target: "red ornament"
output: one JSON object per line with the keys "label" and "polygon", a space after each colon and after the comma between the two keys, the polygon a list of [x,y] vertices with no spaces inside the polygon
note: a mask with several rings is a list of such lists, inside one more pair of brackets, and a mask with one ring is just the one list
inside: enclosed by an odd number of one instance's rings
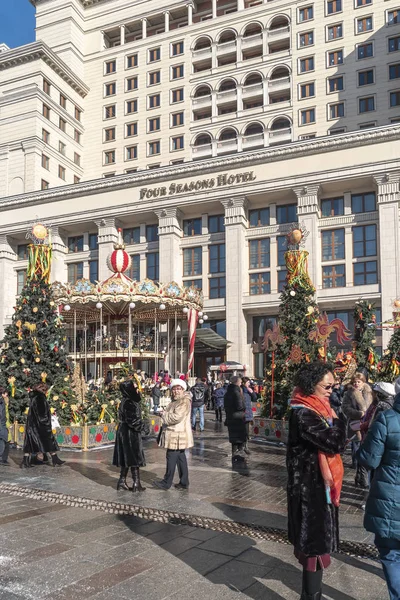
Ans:
{"label": "red ornament", "polygon": [[98,433],[95,438],[96,443],[97,442],[101,442],[102,440],[102,434]]}
{"label": "red ornament", "polygon": [[156,434],[159,430],[159,426],[157,425],[155,425],[154,430],[154,431]]}
{"label": "red ornament", "polygon": [[122,239],[122,231],[120,228],[118,231],[119,236],[118,243],[114,245],[114,251],[108,256],[107,260],[107,264],[110,270],[116,273],[123,273],[130,268],[131,264],[131,258],[129,254],[125,251],[125,246]]}
{"label": "red ornament", "polygon": [[80,439],[78,435],[73,435],[71,439],[71,440],[73,444],[77,444],[78,443]]}

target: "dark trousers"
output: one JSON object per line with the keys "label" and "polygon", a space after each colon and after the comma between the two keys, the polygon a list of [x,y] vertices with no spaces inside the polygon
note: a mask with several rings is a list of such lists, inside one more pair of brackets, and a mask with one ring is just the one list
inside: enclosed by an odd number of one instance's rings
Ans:
{"label": "dark trousers", "polygon": [[9,454],[10,446],[10,442],[6,441],[7,440],[0,439],[0,462],[4,462],[3,463],[7,462]]}
{"label": "dark trousers", "polygon": [[165,484],[168,489],[172,485],[176,467],[178,467],[179,480],[182,486],[189,487],[189,478],[187,461],[186,457],[185,450],[172,450],[168,449],[166,453],[166,472],[163,480]]}
{"label": "dark trousers", "polygon": [[215,409],[216,419],[218,421],[222,422],[222,407],[219,407]]}
{"label": "dark trousers", "polygon": [[379,536],[375,536],[375,545],[377,546],[382,564],[389,592],[390,600],[398,600],[400,597],[400,540],[388,538],[382,538]]}

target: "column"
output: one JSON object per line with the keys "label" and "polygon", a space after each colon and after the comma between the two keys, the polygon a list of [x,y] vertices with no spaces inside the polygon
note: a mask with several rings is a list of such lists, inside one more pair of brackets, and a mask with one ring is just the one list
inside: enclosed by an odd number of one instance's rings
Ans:
{"label": "column", "polygon": [[170,30],[170,15],[169,11],[165,11],[164,13],[165,21],[165,32],[169,32]]}
{"label": "column", "polygon": [[217,0],[212,0],[212,17],[215,18],[217,17]]}
{"label": "column", "polygon": [[144,18],[142,20],[142,39],[146,39],[147,37],[147,20],[148,19]]}
{"label": "column", "polygon": [[304,225],[309,234],[305,242],[305,249],[309,252],[309,256],[308,260],[310,277],[317,290],[321,279],[321,273],[317,270],[320,263],[319,256],[319,242],[318,238],[319,234],[318,228],[319,208],[319,203],[318,194],[320,185],[316,184],[294,189],[298,202],[298,222]]}
{"label": "column", "polygon": [[[377,203],[379,216],[378,235],[378,254],[379,274],[378,278],[381,286],[381,308],[383,321],[392,318],[392,301],[400,296],[400,273],[399,269],[400,259],[399,205],[400,195],[400,172],[394,172],[379,175],[374,178],[377,189]],[[383,347],[387,347],[391,335],[390,331],[382,331]]]}
{"label": "column", "polygon": [[0,287],[0,339],[2,339],[4,334],[4,327],[11,322],[11,318],[14,311],[15,299],[17,291],[17,278],[14,270],[16,258],[15,253],[10,245],[7,235],[3,234],[0,234],[0,280],[2,284]]}
{"label": "column", "polygon": [[269,52],[268,51],[268,34],[267,29],[263,29],[262,32],[262,42],[263,52],[263,56],[267,56]]}
{"label": "column", "polygon": [[243,111],[243,89],[241,85],[238,85],[237,88],[237,110],[238,116],[241,116],[241,114]]}
{"label": "column", "polygon": [[160,281],[165,282],[174,281],[179,284],[182,285],[183,266],[181,257],[180,246],[182,235],[181,223],[182,215],[181,211],[176,207],[163,209],[154,211],[159,219],[159,249],[160,271]]}
{"label": "column", "polygon": [[267,78],[263,78],[262,84],[263,86],[263,103],[264,111],[269,104],[269,83]]}
{"label": "column", "polygon": [[107,257],[114,249],[114,245],[118,240],[118,234],[116,220],[113,216],[102,219],[95,222],[98,228],[98,250],[99,272],[99,281],[102,281],[108,278],[112,274],[108,268],[107,263]]}
{"label": "column", "polygon": [[188,24],[190,27],[193,23],[193,4],[189,3],[187,6],[188,12]]}
{"label": "column", "polygon": [[106,47],[104,31],[102,29],[100,32],[100,51],[103,51]]}
{"label": "column", "polygon": [[243,10],[244,10],[245,6],[244,4],[244,0],[237,0],[237,9],[238,11]]}
{"label": "column", "polygon": [[60,232],[58,225],[51,225],[51,231],[52,251],[53,257],[51,271],[51,281],[54,282],[56,281],[65,283],[67,279],[67,274],[65,262],[65,257],[68,251]]}
{"label": "column", "polygon": [[124,45],[125,43],[125,25],[121,25],[120,28],[120,37],[121,45]]}
{"label": "column", "polygon": [[237,152],[242,152],[243,148],[243,137],[241,133],[239,133],[237,137]]}
{"label": "column", "polygon": [[217,101],[217,93],[219,93],[215,90],[212,90],[211,94],[212,110],[212,119],[217,118],[218,114]]}
{"label": "column", "polygon": [[246,320],[242,306],[242,299],[248,284],[248,254],[246,250],[247,211],[248,200],[244,197],[221,200],[225,210],[225,244],[226,266],[226,305],[227,339],[233,344],[227,350],[227,360],[235,360],[244,364],[248,364],[249,349]]}
{"label": "column", "polygon": [[241,62],[242,60],[242,36],[240,35],[238,35],[236,41],[237,58],[236,59],[237,63]]}
{"label": "column", "polygon": [[216,42],[214,40],[211,45],[212,57],[212,69],[218,68],[216,67],[218,66],[217,59],[217,48],[218,46]]}
{"label": "column", "polygon": [[8,194],[8,177],[9,155],[9,151],[8,147],[3,147],[0,151],[0,197],[6,197]]}

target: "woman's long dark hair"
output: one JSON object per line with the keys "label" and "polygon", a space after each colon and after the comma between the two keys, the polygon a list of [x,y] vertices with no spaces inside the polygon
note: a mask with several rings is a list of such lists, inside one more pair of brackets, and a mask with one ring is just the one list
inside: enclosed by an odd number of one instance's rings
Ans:
{"label": "woman's long dark hair", "polygon": [[333,373],[332,365],[320,362],[314,362],[312,363],[304,364],[297,373],[294,379],[294,384],[303,394],[308,396],[313,394],[316,386],[324,377],[327,373]]}

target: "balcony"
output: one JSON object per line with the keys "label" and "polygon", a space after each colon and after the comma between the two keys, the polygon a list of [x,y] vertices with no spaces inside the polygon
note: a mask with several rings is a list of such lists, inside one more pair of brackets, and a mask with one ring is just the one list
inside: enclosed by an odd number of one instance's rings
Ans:
{"label": "balcony", "polygon": [[237,152],[238,148],[238,145],[237,138],[233,138],[231,139],[219,140],[217,143],[217,154],[220,155],[229,153],[233,153]]}
{"label": "balcony", "polygon": [[262,45],[263,40],[262,39],[262,34],[256,34],[247,37],[243,37],[241,45],[243,50],[257,47]]}
{"label": "balcony", "polygon": [[237,100],[237,91],[235,87],[234,89],[230,89],[218,92],[217,95],[217,103],[220,104],[225,103],[232,102]]}
{"label": "balcony", "polygon": [[212,50],[211,46],[209,47],[208,47],[197,50],[192,51],[192,62],[196,62],[201,61],[208,59],[211,59],[212,55]]}
{"label": "balcony", "polygon": [[192,99],[192,105],[193,109],[197,109],[211,107],[212,103],[212,97],[211,95],[207,95],[205,96],[197,97]]}
{"label": "balcony", "polygon": [[236,54],[236,40],[232,41],[230,41],[218,44],[217,49],[217,56],[224,56],[228,54]]}
{"label": "balcony", "polygon": [[274,41],[282,40],[288,38],[290,35],[290,27],[288,26],[282,26],[284,27],[279,27],[274,29],[270,29],[268,32],[268,40]]}
{"label": "balcony", "polygon": [[242,95],[243,99],[254,98],[254,97],[263,96],[263,84],[261,83],[251,84],[253,85],[244,86],[243,88]]}
{"label": "balcony", "polygon": [[212,144],[210,143],[208,144],[204,144],[197,146],[193,146],[192,149],[192,156],[193,160],[199,159],[208,158],[212,157]]}
{"label": "balcony", "polygon": [[270,79],[268,84],[269,92],[278,92],[280,91],[289,89],[291,84],[290,76],[286,76],[288,77],[284,77],[275,79]]}
{"label": "balcony", "polygon": [[275,145],[292,142],[292,133],[291,128],[285,128],[283,129],[279,129],[270,131],[269,136],[269,145]]}
{"label": "balcony", "polygon": [[256,133],[258,134],[244,136],[242,140],[243,147],[243,151],[249,150],[257,148],[263,148],[264,146],[264,134],[262,133]]}

